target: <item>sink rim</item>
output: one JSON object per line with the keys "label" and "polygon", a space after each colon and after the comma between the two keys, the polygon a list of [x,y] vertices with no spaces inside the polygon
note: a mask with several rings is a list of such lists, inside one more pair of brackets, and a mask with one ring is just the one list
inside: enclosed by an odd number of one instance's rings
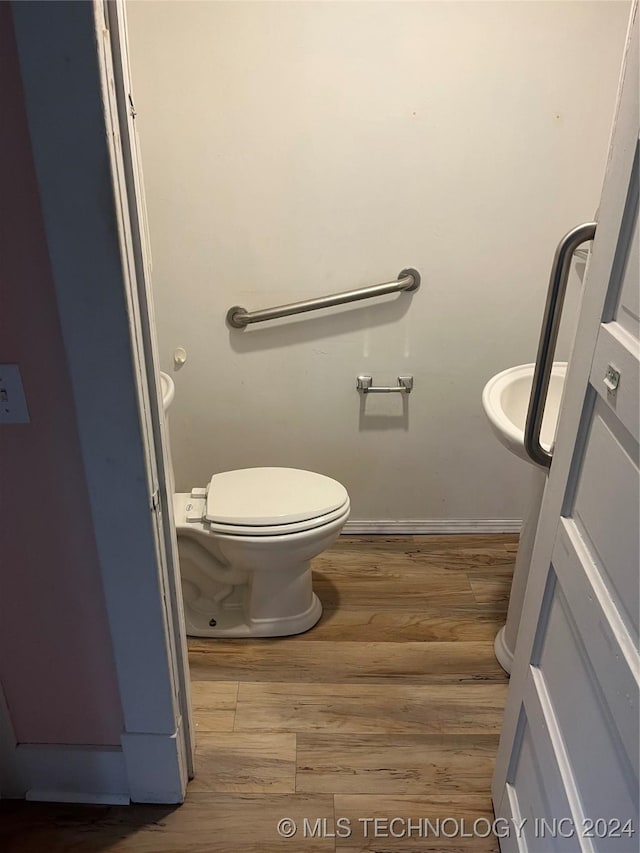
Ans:
{"label": "sink rim", "polygon": [[[505,414],[498,414],[505,411],[500,407],[500,400],[503,392],[511,383],[517,380],[528,379],[532,382],[536,363],[528,363],[510,367],[493,376],[485,385],[482,394],[482,405],[494,433],[500,442],[518,457],[531,464],[535,464],[527,454],[524,448],[524,430],[519,429]],[[561,361],[555,361],[552,366],[551,377],[566,378],[567,362]],[[547,450],[551,450],[551,446],[542,442],[543,447]]]}

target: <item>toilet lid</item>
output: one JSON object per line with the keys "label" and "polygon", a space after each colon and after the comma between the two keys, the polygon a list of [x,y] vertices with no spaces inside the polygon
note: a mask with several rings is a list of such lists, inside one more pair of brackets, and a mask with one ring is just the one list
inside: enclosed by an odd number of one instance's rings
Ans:
{"label": "toilet lid", "polygon": [[283,525],[314,518],[330,513],[344,505],[348,499],[347,491],[340,483],[326,476],[305,470],[271,467],[243,469],[213,475],[208,488],[205,517],[209,522],[234,525]]}

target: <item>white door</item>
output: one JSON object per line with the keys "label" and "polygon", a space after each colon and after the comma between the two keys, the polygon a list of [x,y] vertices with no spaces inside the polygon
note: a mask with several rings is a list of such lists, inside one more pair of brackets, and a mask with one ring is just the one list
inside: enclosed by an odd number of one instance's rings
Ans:
{"label": "white door", "polygon": [[134,325],[132,335],[136,341],[137,381],[147,452],[149,487],[153,504],[159,565],[163,568],[162,574],[174,687],[182,721],[181,729],[185,738],[185,756],[189,778],[193,777],[194,730],[191,711],[189,670],[175,526],[173,512],[173,485],[171,481],[169,451],[162,401],[151,279],[151,258],[139,147],[135,119],[135,112],[130,73],[124,0],[104,4],[106,45],[113,82],[108,120],[115,138],[119,171],[114,177],[116,194],[122,205],[121,225],[127,250],[128,276],[132,290],[130,295]]}
{"label": "white door", "polygon": [[501,841],[502,851],[638,851],[638,766],[639,658],[638,654],[639,560],[639,409],[638,106],[638,2],[633,7],[607,169],[574,349],[568,372],[553,460],[538,527],[493,784],[495,815],[524,822],[523,828]]}

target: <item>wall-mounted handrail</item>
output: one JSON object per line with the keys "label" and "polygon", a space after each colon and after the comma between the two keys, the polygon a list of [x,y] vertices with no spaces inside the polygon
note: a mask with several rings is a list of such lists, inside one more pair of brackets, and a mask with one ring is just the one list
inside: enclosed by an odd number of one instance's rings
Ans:
{"label": "wall-mounted handrail", "polygon": [[251,312],[240,306],[233,306],[227,313],[226,318],[228,325],[234,328],[243,328],[250,324],[316,310],[398,292],[414,292],[419,288],[421,279],[418,271],[412,268],[402,269],[399,274],[397,280],[298,302]]}
{"label": "wall-mounted handrail", "polygon": [[524,432],[524,444],[526,452],[534,462],[544,467],[551,467],[552,453],[546,450],[541,444],[540,438],[545,406],[568,279],[573,255],[578,247],[583,243],[594,239],[597,227],[595,222],[588,222],[574,228],[563,237],[557,247],[552,266],[548,291],[535,366]]}

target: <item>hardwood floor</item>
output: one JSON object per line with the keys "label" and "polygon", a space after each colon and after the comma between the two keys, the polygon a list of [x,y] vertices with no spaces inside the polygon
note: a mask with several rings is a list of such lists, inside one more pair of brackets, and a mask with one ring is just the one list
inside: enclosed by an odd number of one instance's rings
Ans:
{"label": "hardwood floor", "polygon": [[[516,536],[345,537],[314,562],[314,586],[325,607],[320,623],[302,636],[270,640],[189,640],[194,714],[197,730],[196,773],[183,806],[86,807],[10,802],[0,803],[0,850],[7,853],[60,853],[64,851],[132,851],[136,853],[189,853],[359,851],[422,853],[429,851],[499,851],[496,838],[469,835],[474,820],[493,820],[489,788],[508,682],[493,655],[493,638],[504,621],[517,542]],[[281,838],[275,828],[280,818],[291,818],[299,827],[295,838]],[[448,817],[448,837],[425,832],[425,818],[435,826]]]}

